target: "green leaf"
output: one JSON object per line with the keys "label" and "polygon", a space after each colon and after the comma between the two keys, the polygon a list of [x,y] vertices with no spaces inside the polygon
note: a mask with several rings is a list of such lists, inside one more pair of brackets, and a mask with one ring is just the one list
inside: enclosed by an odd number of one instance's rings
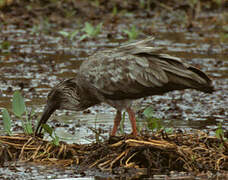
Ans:
{"label": "green leaf", "polygon": [[[93,27],[93,25],[87,22],[86,22],[84,27],[83,30],[85,33],[86,31],[86,37],[94,37],[100,33],[101,29],[103,24],[101,23],[100,23],[95,27]],[[83,39],[81,38],[80,38],[81,40]]]}
{"label": "green leaf", "polygon": [[94,30],[94,28],[90,23],[86,22],[85,25],[84,31],[89,35],[93,35],[92,34]]}
{"label": "green leaf", "polygon": [[36,113],[34,108],[32,107],[30,114],[30,117],[34,116],[35,114]]}
{"label": "green leaf", "polygon": [[52,141],[54,145],[59,146],[59,138],[55,133],[55,136]]}
{"label": "green leaf", "polygon": [[220,123],[219,122],[218,127],[216,131],[216,137],[220,139],[222,137],[224,137],[224,132],[222,128],[222,124]]}
{"label": "green leaf", "polygon": [[13,100],[12,104],[13,108],[13,112],[16,116],[21,117],[22,115],[25,111],[26,107],[24,101],[24,99],[21,95],[19,91],[15,91],[13,95]]}
{"label": "green leaf", "polygon": [[149,118],[147,119],[148,127],[150,130],[155,130],[157,126],[156,120],[153,118]]}
{"label": "green leaf", "polygon": [[138,37],[139,33],[139,32],[135,26],[133,25],[130,30],[123,30],[123,32],[127,34],[130,41],[136,39]]}
{"label": "green leaf", "polygon": [[112,13],[113,16],[116,16],[118,11],[117,12],[117,8],[116,4],[113,8]]}
{"label": "green leaf", "polygon": [[165,128],[164,131],[168,134],[172,134],[173,132],[173,128]]}
{"label": "green leaf", "polygon": [[146,108],[143,113],[144,114],[146,118],[152,118],[154,113],[153,108],[150,106]]}
{"label": "green leaf", "polygon": [[88,37],[88,36],[89,35],[85,34],[81,36],[79,40],[80,41],[81,41]]}
{"label": "green leaf", "polygon": [[121,134],[124,134],[124,129],[125,115],[127,113],[123,112],[122,119],[120,123],[120,130]]}
{"label": "green leaf", "polygon": [[12,134],[11,129],[11,119],[7,110],[7,109],[4,108],[2,111],[3,119],[3,124],[4,130],[8,133],[6,134],[10,134],[8,135]]}
{"label": "green leaf", "polygon": [[68,37],[70,33],[65,31],[59,31],[59,34],[65,37]]}
{"label": "green leaf", "polygon": [[95,29],[94,36],[98,35],[100,32],[103,24],[101,23],[99,23],[96,27]]}
{"label": "green leaf", "polygon": [[46,132],[51,136],[52,136],[53,130],[50,126],[46,124],[42,124],[42,127],[45,131]]}
{"label": "green leaf", "polygon": [[26,112],[26,121],[25,121],[22,119],[21,118],[23,129],[24,127],[24,132],[27,134],[33,134],[33,129],[32,124],[29,118],[31,115],[32,111],[34,111],[34,109],[33,108],[31,112],[29,116],[27,109]]}
{"label": "green leaf", "polygon": [[54,130],[48,125],[46,124],[42,124],[42,127],[45,131],[46,132],[49,134],[52,139],[53,144],[57,146],[59,146],[59,138],[54,132],[54,136],[53,134]]}
{"label": "green leaf", "polygon": [[5,49],[5,50],[9,49],[11,44],[9,44],[11,43],[7,41],[3,41],[0,45],[1,49]]}
{"label": "green leaf", "polygon": [[157,130],[158,131],[162,128],[163,128],[161,124],[161,120],[157,118],[149,117],[151,118],[148,118],[146,119],[148,128],[153,131],[153,130]]}
{"label": "green leaf", "polygon": [[77,35],[79,31],[77,30],[76,30],[72,32],[70,36],[70,39],[73,40],[76,35]]}
{"label": "green leaf", "polygon": [[25,130],[27,134],[33,134],[33,130],[32,125],[30,122],[27,122],[25,125]]}

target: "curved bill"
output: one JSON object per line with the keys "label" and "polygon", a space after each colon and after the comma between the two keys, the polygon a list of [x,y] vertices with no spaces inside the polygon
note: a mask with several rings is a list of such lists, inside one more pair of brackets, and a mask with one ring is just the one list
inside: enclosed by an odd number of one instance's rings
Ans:
{"label": "curved bill", "polygon": [[35,136],[40,135],[42,130],[42,124],[45,124],[48,120],[51,115],[56,109],[56,107],[54,106],[46,105],[44,109],[43,113],[37,127],[35,132]]}

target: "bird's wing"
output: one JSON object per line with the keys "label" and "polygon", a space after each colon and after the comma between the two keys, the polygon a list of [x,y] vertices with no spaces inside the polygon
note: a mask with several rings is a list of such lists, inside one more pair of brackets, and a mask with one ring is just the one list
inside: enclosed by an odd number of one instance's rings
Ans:
{"label": "bird's wing", "polygon": [[133,55],[127,55],[123,53],[115,53],[115,56],[111,53],[106,53],[102,52],[90,57],[88,61],[84,62],[81,66],[79,72],[86,80],[103,94],[115,98],[129,98],[137,94],[143,97],[143,92],[145,88],[160,87],[168,82],[168,78],[166,74],[158,64],[154,61],[150,61],[145,57],[141,57]]}
{"label": "bird's wing", "polygon": [[145,42],[141,41],[141,43],[130,44],[116,49],[98,52],[94,55],[89,57],[89,60],[82,63],[79,73],[91,85],[97,89],[102,95],[111,99],[122,99],[126,98],[133,99],[155,94],[161,94],[168,91],[178,89],[193,88],[199,84],[206,84],[208,79],[206,75],[201,77],[201,71],[197,70],[187,64],[182,62],[179,58],[174,57],[164,54],[157,53],[155,49],[147,46]]}

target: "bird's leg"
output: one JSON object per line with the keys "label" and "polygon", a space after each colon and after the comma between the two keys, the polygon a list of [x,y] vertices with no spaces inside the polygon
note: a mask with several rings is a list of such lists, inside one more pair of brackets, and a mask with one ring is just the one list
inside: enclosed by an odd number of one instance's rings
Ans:
{"label": "bird's leg", "polygon": [[127,110],[129,116],[130,122],[131,120],[132,130],[132,134],[135,136],[137,136],[136,121],[135,115],[134,111],[130,108],[125,109]]}
{"label": "bird's leg", "polygon": [[117,110],[116,115],[114,120],[114,124],[111,134],[111,136],[115,136],[117,130],[121,120],[121,111]]}

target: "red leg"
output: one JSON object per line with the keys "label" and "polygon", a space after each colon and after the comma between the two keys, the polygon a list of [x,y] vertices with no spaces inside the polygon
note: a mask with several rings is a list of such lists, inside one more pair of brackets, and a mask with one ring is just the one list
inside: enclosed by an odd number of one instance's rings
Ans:
{"label": "red leg", "polygon": [[117,110],[116,115],[114,120],[114,124],[111,134],[111,136],[115,136],[117,130],[121,120],[121,111]]}
{"label": "red leg", "polygon": [[131,120],[132,130],[132,134],[135,136],[137,136],[136,121],[135,115],[134,111],[130,108],[125,109],[127,110],[129,116],[130,122]]}

